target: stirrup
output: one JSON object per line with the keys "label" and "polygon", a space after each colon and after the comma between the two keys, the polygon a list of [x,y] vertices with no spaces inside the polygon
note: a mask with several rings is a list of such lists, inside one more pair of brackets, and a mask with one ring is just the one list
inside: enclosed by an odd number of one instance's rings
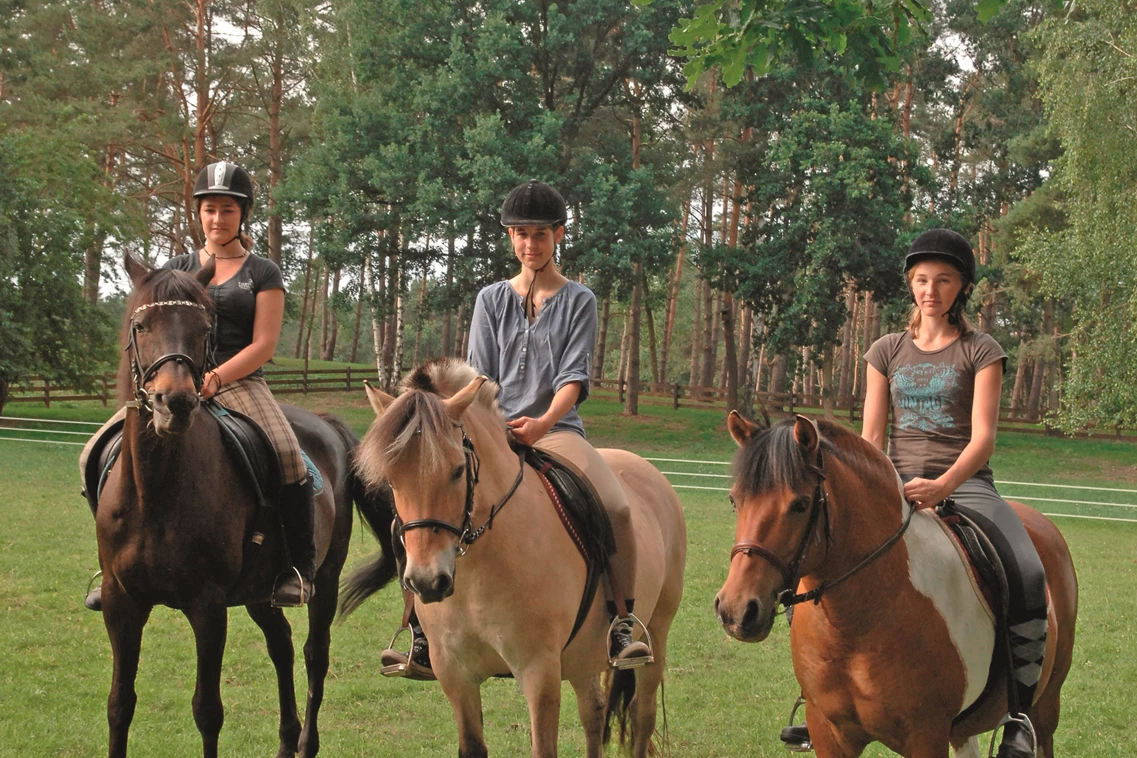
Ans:
{"label": "stirrup", "polygon": [[94,586],[96,581],[103,575],[103,571],[100,569],[92,576],[88,583],[86,590],[85,595],[89,595],[92,590]]}
{"label": "stirrup", "polygon": [[104,572],[100,569],[90,579],[87,586],[84,598],[84,607],[95,612],[102,612],[101,595],[98,607],[94,607],[88,604],[87,600],[90,596],[96,584],[96,580],[99,580],[103,573]]}
{"label": "stirrup", "polygon": [[1000,729],[1009,723],[1017,723],[1022,724],[1030,738],[1031,750],[1031,755],[1037,755],[1038,750],[1037,735],[1032,723],[1026,713],[1015,715],[1007,713],[996,728],[992,731],[989,745],[988,758],[995,758],[996,752],[996,744]]}
{"label": "stirrup", "polygon": [[[404,625],[397,630],[385,651],[389,650],[403,659],[399,662],[382,665],[380,671],[382,675],[387,677],[404,678],[420,681],[435,681],[436,677],[432,669],[424,667],[413,660],[413,655],[416,638],[413,628],[409,625]],[[395,649],[395,643],[404,632],[409,633],[411,637],[411,645],[405,654]]]}
{"label": "stirrup", "polygon": [[650,633],[645,624],[633,614],[629,612],[626,616],[615,616],[610,623],[606,639],[606,643],[612,639],[613,633],[618,622],[624,619],[631,619],[633,633],[637,623],[644,633],[644,641],[648,649],[648,655],[621,659],[613,658],[609,652],[609,665],[617,670],[623,670],[634,669],[654,663],[653,647]]}
{"label": "stirrup", "polygon": [[[784,742],[785,748],[791,752],[813,752],[812,740],[806,742],[794,744]],[[798,711],[805,703],[804,697],[800,694],[796,699],[788,721],[787,727],[801,726],[795,723],[795,718]]]}
{"label": "stirrup", "polygon": [[299,581],[300,589],[300,598],[298,603],[291,603],[283,604],[277,601],[277,592],[281,584],[281,577],[287,575],[287,571],[281,573],[274,582],[273,588],[270,599],[270,605],[275,608],[294,607],[304,607],[309,601],[312,595],[311,586],[305,581],[303,576],[295,566],[289,566]]}

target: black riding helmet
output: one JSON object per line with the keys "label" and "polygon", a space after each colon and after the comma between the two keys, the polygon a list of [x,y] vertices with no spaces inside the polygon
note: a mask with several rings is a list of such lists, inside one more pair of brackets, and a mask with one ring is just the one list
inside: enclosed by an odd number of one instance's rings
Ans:
{"label": "black riding helmet", "polygon": [[968,290],[970,285],[974,285],[976,281],[976,264],[973,250],[967,239],[957,232],[947,229],[932,229],[922,234],[913,241],[906,256],[904,271],[906,275],[919,262],[929,259],[938,259],[945,260],[959,270],[963,278],[964,290]]}
{"label": "black riding helmet", "polygon": [[530,180],[512,189],[506,198],[501,209],[501,224],[505,227],[536,226],[549,226],[555,228],[567,224],[567,205],[558,191],[549,185],[536,180]]}
{"label": "black riding helmet", "polygon": [[222,161],[210,164],[203,168],[196,179],[193,196],[198,202],[199,208],[201,199],[210,196],[220,195],[234,197],[241,207],[241,222],[236,239],[240,237],[241,232],[250,215],[254,201],[254,185],[248,172],[234,163]]}

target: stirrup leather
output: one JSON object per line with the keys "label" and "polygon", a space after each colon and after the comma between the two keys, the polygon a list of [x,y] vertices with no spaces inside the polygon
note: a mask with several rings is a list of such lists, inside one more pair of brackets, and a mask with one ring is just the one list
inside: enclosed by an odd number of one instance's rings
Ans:
{"label": "stirrup leather", "polygon": [[606,640],[610,641],[618,623],[626,618],[632,621],[632,631],[633,633],[637,624],[644,632],[644,641],[648,648],[648,655],[621,659],[613,658],[609,652],[609,665],[617,670],[633,669],[654,663],[653,647],[650,633],[646,626],[637,616],[630,612],[625,616],[616,616],[610,623]]}
{"label": "stirrup leather", "polygon": [[308,602],[311,596],[311,588],[297,568],[291,565],[291,569],[299,581],[300,589],[300,598],[298,603],[294,604],[281,604],[277,598],[277,592],[281,584],[281,577],[286,576],[288,571],[283,572],[275,581],[270,599],[271,606],[275,608],[288,607],[304,607]]}
{"label": "stirrup leather", "polygon": [[[436,679],[432,669],[425,668],[413,660],[414,647],[417,640],[414,630],[410,625],[403,625],[396,632],[391,639],[387,649],[404,658],[401,662],[382,665],[380,671],[382,675],[388,677],[407,678],[420,681],[432,681]],[[395,649],[395,645],[400,636],[407,632],[411,638],[411,644],[405,654]]]}
{"label": "stirrup leather", "polygon": [[[805,703],[804,697],[800,694],[796,699],[788,720],[787,727],[801,726],[795,723],[796,715],[798,711]],[[813,752],[812,740],[803,743],[793,744],[784,742],[785,748],[791,752]]]}
{"label": "stirrup leather", "polygon": [[1014,715],[1008,713],[991,734],[991,740],[989,745],[988,758],[995,758],[996,752],[996,745],[1000,730],[1008,723],[1017,723],[1022,725],[1025,729],[1030,738],[1031,750],[1031,755],[1037,755],[1038,750],[1037,735],[1032,723],[1026,713]]}

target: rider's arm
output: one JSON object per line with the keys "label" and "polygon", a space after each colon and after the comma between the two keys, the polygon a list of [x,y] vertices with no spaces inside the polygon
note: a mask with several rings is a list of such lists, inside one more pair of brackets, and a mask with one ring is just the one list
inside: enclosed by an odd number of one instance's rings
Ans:
{"label": "rider's arm", "polygon": [[500,353],[494,325],[491,321],[486,287],[478,294],[470,322],[467,361],[482,374],[495,381],[501,381],[501,376],[499,363]]}
{"label": "rider's arm", "polygon": [[569,382],[561,387],[555,394],[547,411],[538,418],[523,416],[507,422],[514,436],[524,444],[533,445],[542,437],[576,404],[580,394],[582,386],[580,382]]}
{"label": "rider's arm", "polygon": [[978,371],[975,377],[972,411],[972,431],[970,441],[952,466],[937,480],[945,492],[944,497],[950,496],[959,486],[987,464],[994,450],[999,410],[1003,367],[999,360]]}
{"label": "rider's arm", "polygon": [[885,449],[885,437],[889,407],[889,386],[887,378],[877,369],[873,365],[869,364],[866,371],[866,391],[863,414],[862,437],[881,450]]}
{"label": "rider's arm", "polygon": [[[266,289],[257,293],[252,342],[212,372],[218,375],[221,385],[246,377],[268,362],[273,356],[280,336],[285,300],[285,291],[281,289]],[[208,381],[210,395],[217,390],[216,382]],[[207,381],[212,378],[207,374]]]}

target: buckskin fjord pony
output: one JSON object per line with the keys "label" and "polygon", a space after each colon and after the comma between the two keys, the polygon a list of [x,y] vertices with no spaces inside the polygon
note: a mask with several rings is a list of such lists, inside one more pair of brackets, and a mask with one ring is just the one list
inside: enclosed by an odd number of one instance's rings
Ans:
{"label": "buckskin fjord pony", "polygon": [[[994,729],[1007,709],[1005,684],[958,724],[952,721],[979,698],[987,679],[995,637],[993,622],[972,586],[959,553],[931,510],[911,512],[894,469],[884,453],[838,424],[796,418],[764,430],[732,412],[727,425],[741,448],[735,459],[736,482],[732,494],[738,518],[728,578],[715,599],[716,614],[729,635],[744,641],[759,642],[768,636],[784,591],[821,593],[796,606],[790,636],[794,670],[806,700],[807,722],[819,758],[857,756],[875,740],[907,758],[947,758],[950,744],[958,755],[978,757],[977,734]],[[1077,581],[1066,542],[1052,522],[1033,509],[1013,502],[1045,566],[1050,595],[1047,647],[1040,684],[1029,715],[1037,731],[1040,754],[1053,758],[1053,735],[1059,719],[1060,690],[1071,664],[1077,606]]]}
{"label": "buckskin fjord pony", "polygon": [[[514,675],[529,705],[533,757],[556,756],[562,679],[569,680],[576,693],[590,758],[601,756],[605,718],[599,676],[608,666],[606,643],[609,625],[602,591],[596,594],[579,633],[569,642],[586,583],[585,566],[534,469],[522,464],[507,440],[505,420],[494,400],[498,387],[460,360],[442,360],[423,365],[409,377],[398,400],[368,386],[368,394],[378,416],[360,446],[356,459],[362,478],[371,484],[390,481],[398,515],[405,528],[405,581],[415,592],[418,617],[429,639],[432,667],[452,706],[459,733],[459,755],[465,758],[486,757],[479,686],[489,677]],[[637,586],[624,594],[637,597],[635,609],[649,631],[654,647],[655,664],[615,674],[616,689],[609,688],[609,704],[625,684],[635,688],[630,707],[632,754],[646,757],[655,727],[657,692],[665,671],[668,630],[681,600],[686,547],[685,525],[680,504],[668,481],[644,459],[621,450],[600,450],[627,491],[638,541]],[[347,588],[358,597],[367,596],[367,583]]]}
{"label": "buckskin fjord pony", "polygon": [[[225,448],[217,420],[198,404],[213,309],[203,285],[213,276],[210,264],[196,278],[180,271],[150,269],[127,255],[126,268],[135,286],[125,311],[124,342],[127,348],[119,374],[119,387],[143,401],[127,411],[121,452],[98,501],[96,524],[102,579],[103,616],[113,651],[113,676],[108,702],[109,756],[124,756],[136,702],[134,686],[144,626],[155,604],[181,609],[192,626],[197,646],[197,679],[192,705],[206,758],[215,757],[223,716],[219,682],[227,627],[227,606],[243,605],[263,632],[277,675],[281,714],[279,756],[315,756],[319,748],[317,718],[329,662],[329,629],[336,611],[338,581],[350,541],[353,499],[366,497],[350,466],[356,439],[341,423],[293,408],[284,409],[303,446],[323,475],[324,489],[316,504],[317,575],[315,595],[308,607],[309,636],[304,648],[309,697],[302,731],[294,692],[292,631],[282,611],[268,603],[280,563],[281,539],[269,535],[258,560],[246,563],[257,512],[257,496],[248,478]],[[385,577],[394,575],[393,561]]]}

